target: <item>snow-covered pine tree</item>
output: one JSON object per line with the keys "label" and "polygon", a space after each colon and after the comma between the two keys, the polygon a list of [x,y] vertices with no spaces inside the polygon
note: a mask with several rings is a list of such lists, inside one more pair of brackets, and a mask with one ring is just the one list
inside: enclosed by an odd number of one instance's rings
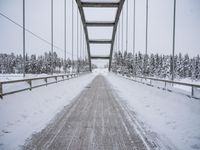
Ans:
{"label": "snow-covered pine tree", "polygon": [[190,70],[190,62],[189,55],[187,54],[184,55],[183,64],[183,78],[188,78],[190,73],[189,68]]}
{"label": "snow-covered pine tree", "polygon": [[151,54],[150,58],[149,59],[149,76],[153,77],[155,74],[155,61],[154,54]]}
{"label": "snow-covered pine tree", "polygon": [[127,67],[129,75],[131,72],[132,74],[133,68],[131,67],[133,67],[132,63],[133,65],[133,57],[132,53],[129,52],[127,56]]}
{"label": "snow-covered pine tree", "polygon": [[143,66],[142,69],[143,67],[142,71],[142,75],[147,76],[149,76],[149,58],[148,54],[144,54],[143,57],[143,63],[142,64]]}
{"label": "snow-covered pine tree", "polygon": [[200,57],[198,54],[197,57],[194,59],[196,59],[195,64],[195,79],[199,80],[200,78]]}

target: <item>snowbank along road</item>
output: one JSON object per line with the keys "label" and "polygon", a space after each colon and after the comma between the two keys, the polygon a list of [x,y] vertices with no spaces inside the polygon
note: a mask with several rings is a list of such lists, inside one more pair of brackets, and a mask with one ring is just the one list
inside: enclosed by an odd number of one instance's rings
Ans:
{"label": "snowbank along road", "polygon": [[145,138],[138,134],[138,133],[132,125],[131,119],[127,117],[127,109],[123,108],[124,106],[119,103],[121,102],[117,100],[113,90],[109,84],[106,80],[104,76],[99,75],[86,87],[79,96],[77,96],[71,104],[65,107],[63,111],[59,113],[53,122],[40,132],[32,136],[32,137],[22,148],[26,150],[35,149],[58,149],[60,150],[65,149],[78,150],[76,149],[89,150],[109,150],[113,149],[122,150],[128,149],[127,150],[137,149],[140,150],[151,149],[150,145],[145,142]]}

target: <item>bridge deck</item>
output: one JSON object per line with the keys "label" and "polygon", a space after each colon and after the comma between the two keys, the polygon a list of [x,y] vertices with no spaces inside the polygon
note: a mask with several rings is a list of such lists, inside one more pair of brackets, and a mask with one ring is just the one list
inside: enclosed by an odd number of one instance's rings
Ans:
{"label": "bridge deck", "polygon": [[102,150],[100,149],[108,150],[115,149],[119,150],[132,149],[139,149],[141,150],[146,148],[143,142],[139,137],[134,129],[131,125],[130,119],[127,119],[122,107],[116,99],[113,94],[113,90],[103,76],[98,75],[73,102],[72,104],[68,106],[57,116],[55,120],[42,131],[33,136],[31,140],[24,146],[24,149],[58,149],[60,150],[65,149],[78,150],[76,149],[89,150]]}

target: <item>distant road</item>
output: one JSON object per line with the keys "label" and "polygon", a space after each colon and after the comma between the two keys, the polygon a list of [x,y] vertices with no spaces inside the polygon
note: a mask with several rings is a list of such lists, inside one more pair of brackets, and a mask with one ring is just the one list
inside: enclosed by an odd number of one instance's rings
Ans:
{"label": "distant road", "polygon": [[32,138],[23,148],[29,150],[33,149],[64,150],[113,150],[111,149],[120,150],[130,150],[134,149],[143,150],[147,149],[143,141],[131,125],[132,123],[125,114],[125,108],[121,108],[124,106],[119,104],[114,95],[113,90],[106,80],[102,75],[98,75],[83,91],[76,99],[74,99],[73,103],[65,108],[56,118],[52,123],[47,126],[44,130],[39,133],[35,134]]}

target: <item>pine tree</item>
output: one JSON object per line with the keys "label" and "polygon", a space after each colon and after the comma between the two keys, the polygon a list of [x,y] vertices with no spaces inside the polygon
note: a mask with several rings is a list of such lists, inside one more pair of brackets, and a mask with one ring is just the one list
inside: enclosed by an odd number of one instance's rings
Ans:
{"label": "pine tree", "polygon": [[184,57],[183,62],[183,76],[184,78],[188,78],[190,73],[189,70],[190,66],[190,62],[188,54],[187,53]]}
{"label": "pine tree", "polygon": [[200,56],[198,55],[197,55],[195,63],[195,79],[199,79],[198,80],[200,79]]}
{"label": "pine tree", "polygon": [[127,67],[129,75],[131,72],[132,74],[133,68],[133,57],[132,53],[128,53],[127,58]]}
{"label": "pine tree", "polygon": [[137,74],[139,75],[143,75],[143,57],[141,53],[139,52],[138,51],[137,65]]}
{"label": "pine tree", "polygon": [[143,68],[142,66],[143,70],[142,68],[142,73],[144,76],[148,76],[149,74],[150,69],[149,71],[150,67],[149,69],[149,56],[146,54],[144,54],[143,59],[143,64],[142,62]]}
{"label": "pine tree", "polygon": [[37,72],[37,66],[36,55],[31,55],[31,57],[29,61],[28,73],[36,74]]}
{"label": "pine tree", "polygon": [[112,65],[112,70],[113,72],[117,72],[117,67],[118,61],[117,63],[118,59],[117,60],[118,56],[117,52],[115,52],[113,56]]}
{"label": "pine tree", "polygon": [[149,61],[149,76],[153,77],[155,74],[155,61],[154,54],[151,54]]}

